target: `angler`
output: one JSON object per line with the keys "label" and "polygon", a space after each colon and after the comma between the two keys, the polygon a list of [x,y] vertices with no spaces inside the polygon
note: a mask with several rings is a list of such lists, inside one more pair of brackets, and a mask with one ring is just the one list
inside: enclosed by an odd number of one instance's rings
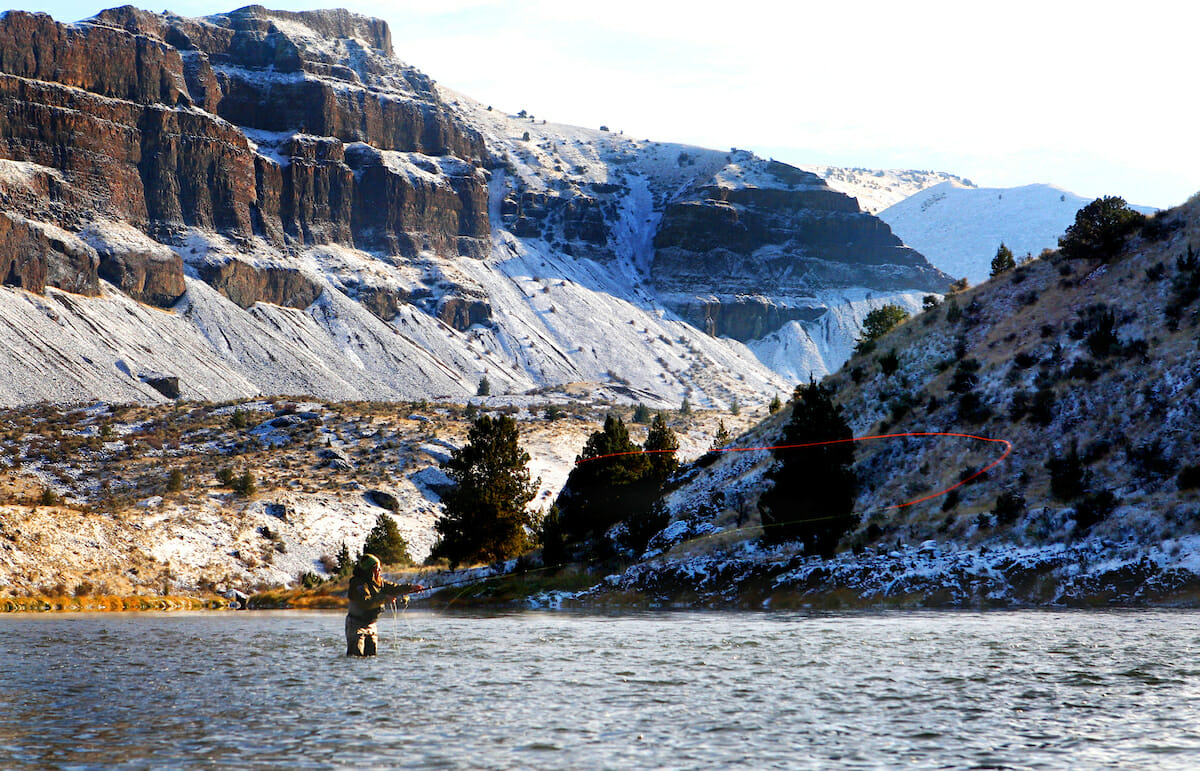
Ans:
{"label": "angler", "polygon": [[399,584],[383,581],[380,561],[374,554],[364,553],[355,567],[349,585],[348,595],[349,603],[345,626],[347,645],[347,656],[363,657],[376,655],[378,644],[377,620],[385,603],[401,595],[423,591],[424,587],[418,584]]}

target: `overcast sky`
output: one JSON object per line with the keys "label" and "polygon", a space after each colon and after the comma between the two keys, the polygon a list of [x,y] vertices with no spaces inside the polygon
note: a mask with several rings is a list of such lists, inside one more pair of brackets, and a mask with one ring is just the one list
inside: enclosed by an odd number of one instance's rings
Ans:
{"label": "overcast sky", "polygon": [[[396,0],[386,3],[346,2],[335,4],[388,20],[397,56],[455,90],[509,112],[526,111],[553,122],[623,130],[626,135],[716,148],[741,147],[791,163],[938,170],[958,174],[983,187],[1051,183],[1087,197],[1121,195],[1132,203],[1162,207],[1181,203],[1200,189],[1200,109],[1194,95],[1200,3],[1154,0],[1139,2],[1020,0],[999,3],[935,2],[726,0],[720,3],[613,0],[598,3],[573,0]],[[108,4],[55,2],[24,5],[67,22],[89,17]],[[171,4],[173,12],[193,16],[231,10],[244,2],[222,5],[188,0]],[[335,5],[329,2],[262,0],[266,6],[301,10]]]}

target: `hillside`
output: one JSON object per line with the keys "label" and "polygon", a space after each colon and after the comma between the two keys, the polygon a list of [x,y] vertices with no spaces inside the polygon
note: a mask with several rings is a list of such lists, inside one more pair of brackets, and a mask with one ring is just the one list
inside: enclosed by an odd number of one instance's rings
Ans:
{"label": "hillside", "polygon": [[944,172],[917,170],[851,168],[820,165],[805,165],[800,168],[820,176],[832,188],[855,198],[862,210],[878,216],[882,211],[929,188],[948,183],[967,188],[973,188],[971,181],[956,175]]}
{"label": "hillside", "polygon": [[[1034,184],[1011,188],[979,188],[948,180],[920,191],[877,212],[905,242],[925,255],[940,269],[956,277],[965,277],[974,285],[986,280],[990,272],[990,263],[1002,242],[1019,258],[1039,255],[1045,249],[1057,249],[1059,238],[1074,221],[1075,213],[1091,200],[1050,185]],[[1147,214],[1154,213],[1152,207],[1133,207]]]}
{"label": "hillside", "polygon": [[[254,592],[298,585],[305,574],[327,577],[342,544],[356,554],[381,515],[393,518],[418,564],[430,555],[446,477],[438,467],[465,439],[473,409],[456,404],[352,402],[336,403],[276,399],[224,403],[181,403],[151,406],[94,404],[79,408],[42,407],[0,411],[0,596],[67,596]],[[520,408],[505,405],[502,400],[474,399],[478,408],[510,413],[520,424],[522,446],[531,454],[530,476],[540,484],[531,508],[545,511],[561,487],[575,457],[608,410],[624,415],[636,440],[644,442],[645,428],[631,422],[631,409],[581,396]],[[711,445],[719,423],[737,433],[756,419],[750,409],[739,414],[705,413],[670,417],[685,458],[695,458]],[[231,482],[249,473],[253,489],[239,488]]]}
{"label": "hillside", "polygon": [[[964,437],[916,437],[870,440],[858,444],[856,468],[861,486],[855,506],[859,522],[832,561],[798,555],[796,548],[759,546],[756,503],[773,457],[767,450],[727,453],[669,496],[674,521],[646,559],[586,596],[597,602],[612,591],[673,602],[744,606],[805,604],[1018,605],[1195,604],[1200,594],[1200,450],[1194,428],[1200,420],[1198,328],[1200,288],[1200,199],[1157,218],[1113,261],[1068,260],[1051,253],[959,295],[908,321],[824,382],[835,391],[855,436],[943,432],[1010,441],[1013,452],[992,470],[947,494],[936,495],[1003,457],[1001,446]],[[740,448],[777,445],[786,409],[735,442]],[[894,371],[881,363],[894,353]]]}

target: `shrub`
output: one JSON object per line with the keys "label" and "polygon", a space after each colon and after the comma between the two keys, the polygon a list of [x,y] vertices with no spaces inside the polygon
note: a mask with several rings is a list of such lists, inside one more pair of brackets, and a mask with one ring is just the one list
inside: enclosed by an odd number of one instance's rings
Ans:
{"label": "shrub", "polygon": [[778,411],[782,407],[782,403],[777,393],[772,399],[768,405],[768,413],[773,414]]}
{"label": "shrub", "polygon": [[166,488],[167,492],[180,492],[183,487],[183,473],[181,469],[177,468],[173,468],[169,473]]}
{"label": "shrub", "polygon": [[978,377],[976,373],[980,370],[981,366],[978,360],[972,358],[961,361],[956,368],[950,383],[947,387],[949,391],[958,394],[965,394],[975,389],[978,384]]}
{"label": "shrub", "polygon": [[1177,485],[1180,490],[1191,490],[1200,488],[1200,464],[1190,464],[1183,467],[1177,476]]}
{"label": "shrub", "polygon": [[1046,465],[1050,475],[1050,486],[1052,495],[1058,500],[1067,501],[1075,500],[1084,494],[1089,476],[1078,453],[1076,444],[1073,440],[1067,453],[1063,456],[1053,455],[1048,459]]}
{"label": "shrub", "polygon": [[879,359],[882,375],[889,376],[895,373],[899,367],[899,359],[896,351],[893,349]]}
{"label": "shrub", "polygon": [[1074,223],[1059,240],[1060,251],[1067,259],[1093,259],[1110,260],[1117,256],[1129,234],[1140,228],[1145,219],[1144,215],[1128,207],[1124,199],[1115,195],[1096,199],[1078,211]]}
{"label": "shrub", "polygon": [[1086,336],[1086,343],[1093,356],[1097,358],[1104,358],[1120,346],[1115,331],[1117,323],[1115,315],[1111,309],[1105,309],[1097,314],[1091,323],[1091,327]]}
{"label": "shrub", "polygon": [[1105,519],[1115,510],[1117,503],[1115,495],[1110,490],[1100,490],[1086,494],[1077,504],[1075,510],[1075,519],[1077,528],[1082,532],[1086,532],[1101,521]]}
{"label": "shrub", "polygon": [[960,396],[958,415],[964,421],[971,424],[980,424],[990,419],[994,413],[992,409],[984,403],[981,396],[976,391],[970,391]]}
{"label": "shrub", "polygon": [[1131,445],[1126,448],[1126,455],[1128,460],[1142,479],[1150,479],[1167,477],[1175,472],[1175,465],[1169,457],[1165,454],[1161,438],[1154,438],[1136,445]]}
{"label": "shrub", "polygon": [[229,485],[234,493],[242,497],[247,497],[254,494],[256,490],[256,481],[251,471],[245,470],[242,474],[238,475],[232,479]]}
{"label": "shrub", "polygon": [[1026,502],[1024,496],[1016,491],[1005,491],[998,496],[993,508],[993,512],[999,524],[1011,524],[1026,512]]}

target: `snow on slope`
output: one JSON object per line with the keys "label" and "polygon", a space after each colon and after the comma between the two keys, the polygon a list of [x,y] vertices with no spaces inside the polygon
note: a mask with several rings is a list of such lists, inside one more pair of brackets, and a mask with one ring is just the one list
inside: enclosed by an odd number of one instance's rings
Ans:
{"label": "snow on slope", "polygon": [[[983,188],[965,187],[951,180],[924,190],[883,210],[878,214],[905,243],[919,251],[938,268],[957,277],[966,277],[973,285],[988,279],[991,262],[1001,242],[1007,245],[1019,260],[1027,254],[1037,256],[1044,248],[1057,248],[1057,240],[1074,221],[1076,212],[1091,200],[1047,184],[1035,184],[1012,188]],[[1154,212],[1150,207],[1133,207],[1145,213]]]}
{"label": "snow on slope", "polygon": [[965,187],[974,187],[969,180],[944,172],[914,170],[850,168],[812,165],[799,167],[823,178],[831,188],[855,197],[863,211],[877,215],[883,210],[927,188],[950,181],[955,182]]}

